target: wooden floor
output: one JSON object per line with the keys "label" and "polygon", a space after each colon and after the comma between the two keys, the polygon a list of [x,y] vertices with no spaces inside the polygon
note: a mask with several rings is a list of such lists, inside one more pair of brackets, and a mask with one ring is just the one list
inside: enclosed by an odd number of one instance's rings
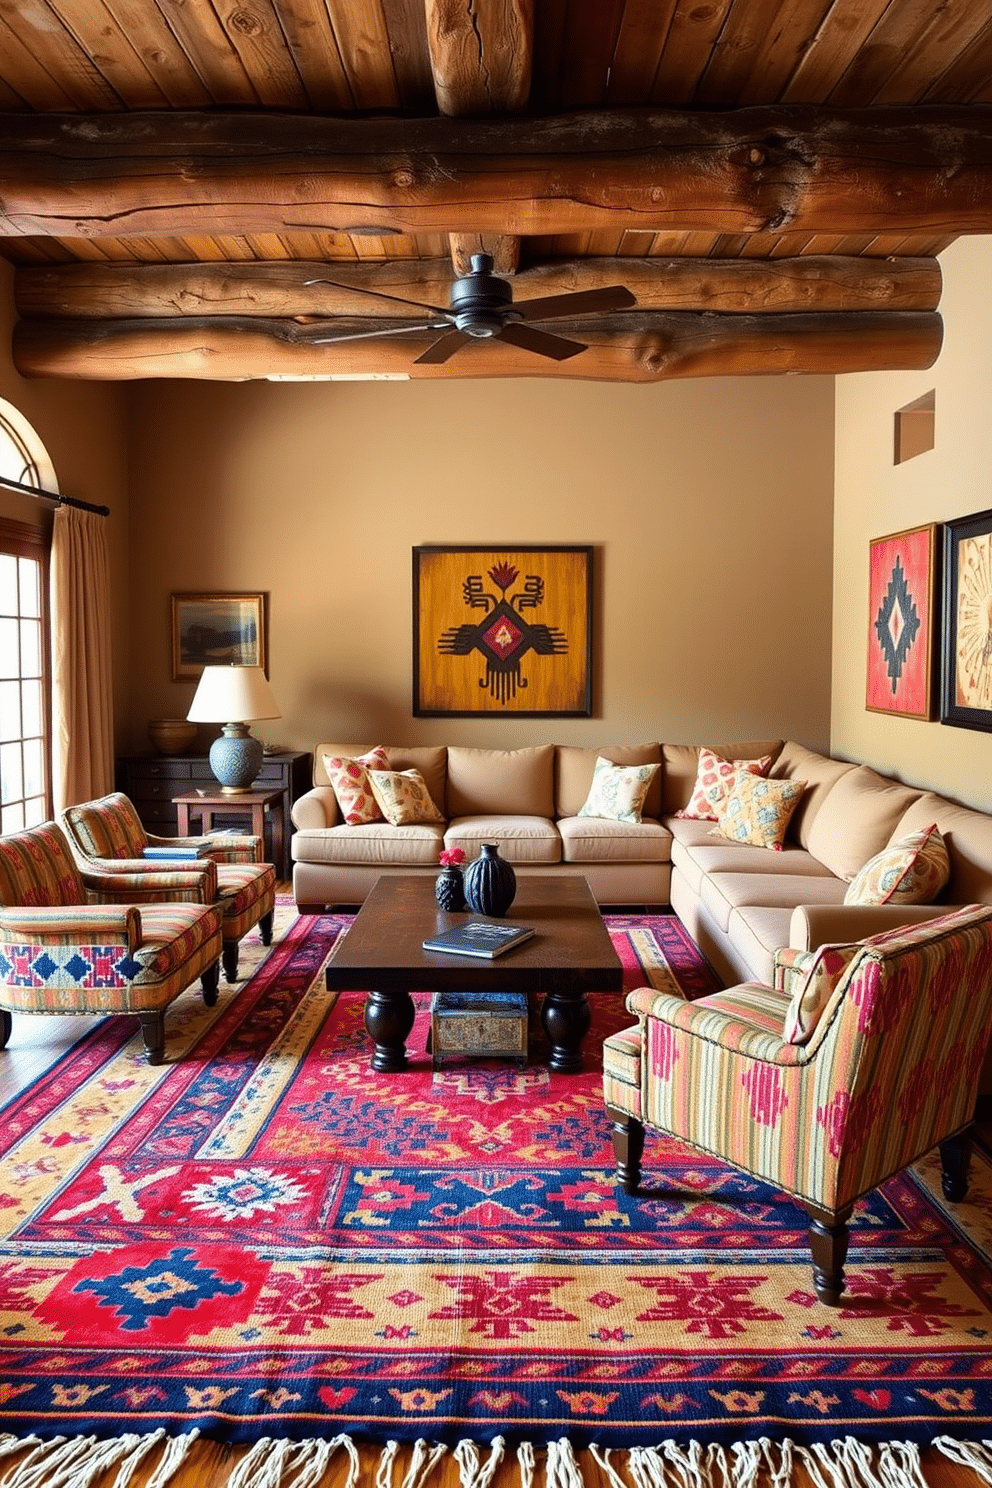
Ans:
{"label": "wooden floor", "polygon": [[[98,1017],[14,1016],[11,1037],[6,1049],[0,1052],[0,1108],[37,1078],[91,1028],[99,1023]],[[180,1470],[168,1480],[169,1488],[226,1488],[249,1447],[226,1447],[204,1440],[197,1440]],[[358,1446],[361,1465],[359,1488],[421,1488],[419,1483],[405,1484],[412,1448],[400,1447],[390,1474],[380,1481],[380,1447]],[[932,1488],[987,1488],[973,1471],[955,1465],[933,1448],[922,1452],[925,1479]],[[471,1488],[450,1450],[434,1467],[426,1481],[426,1488]],[[350,1463],[344,1449],[337,1450],[322,1477],[315,1482],[306,1478],[307,1488],[346,1488]],[[588,1451],[575,1452],[585,1488],[617,1488]],[[509,1450],[492,1479],[491,1488],[521,1488],[521,1472],[514,1450]],[[161,1457],[161,1449],[154,1449],[129,1482],[129,1488],[145,1488]],[[623,1452],[616,1452],[611,1461],[626,1488],[642,1488],[627,1470]],[[544,1454],[535,1442],[534,1488],[545,1488]],[[26,1450],[0,1462],[0,1488],[8,1482],[7,1473],[27,1454]],[[117,1468],[111,1468],[86,1488],[112,1488]],[[992,1138],[992,1110],[982,1110],[979,1125],[985,1140]],[[815,1488],[810,1478],[800,1463],[795,1472],[796,1488]],[[763,1472],[755,1488],[770,1488],[769,1476]],[[265,1488],[281,1488],[276,1479],[266,1480]],[[560,1483],[557,1488],[579,1488],[571,1483]],[[487,1448],[480,1448],[481,1461],[486,1462]],[[44,1488],[44,1478],[38,1478],[38,1488]],[[717,1481],[713,1488],[726,1488]],[[703,1480],[697,1488],[708,1488]],[[293,1482],[291,1473],[285,1487]]]}

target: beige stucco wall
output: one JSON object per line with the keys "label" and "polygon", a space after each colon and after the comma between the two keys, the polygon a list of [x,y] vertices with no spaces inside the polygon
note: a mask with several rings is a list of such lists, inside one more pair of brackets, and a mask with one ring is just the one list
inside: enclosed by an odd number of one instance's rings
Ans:
{"label": "beige stucco wall", "polygon": [[[829,735],[833,382],[825,377],[680,381],[646,387],[545,381],[273,384],[147,383],[129,389],[132,488],[130,562],[131,663],[121,746],[143,749],[148,717],[184,715],[194,688],[170,680],[169,597],[173,590],[263,590],[269,594],[269,674],[284,717],[255,727],[263,739],[308,749],[319,739],[445,740],[510,747],[551,738],[582,742],[795,736],[825,748]],[[429,542],[488,543],[590,543],[598,548],[594,717],[587,720],[413,719],[411,707],[411,547]]]}
{"label": "beige stucco wall", "polygon": [[[988,290],[992,267],[992,237],[961,239],[941,256],[944,279],[941,307],[945,325],[943,350],[935,366],[927,372],[849,376],[837,378],[835,585],[832,709],[832,751],[986,808],[992,807],[992,736],[982,732],[865,711],[869,539],[927,523],[951,520],[992,508],[992,302]],[[893,416],[897,410],[932,389],[936,392],[935,448],[896,467],[893,458]]]}

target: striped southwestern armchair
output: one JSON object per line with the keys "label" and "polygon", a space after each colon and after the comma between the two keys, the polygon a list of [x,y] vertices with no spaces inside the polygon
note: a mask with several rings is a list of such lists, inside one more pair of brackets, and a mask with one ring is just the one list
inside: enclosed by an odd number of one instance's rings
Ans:
{"label": "striped southwestern armchair", "polygon": [[849,1219],[856,1200],[936,1146],[940,1148],[944,1197],[959,1202],[967,1191],[970,1128],[992,1019],[992,905],[973,905],[932,921],[887,931],[854,945],[778,952],[774,987],[749,982],[689,1003],[669,993],[640,988],[628,994],[627,1005],[639,1024],[604,1040],[604,1091],[620,1182],[628,1193],[638,1189],[646,1130],[672,1135],[792,1195],[809,1213],[814,1289],[821,1303],[837,1305],[843,1290]]}
{"label": "striped southwestern armchair", "polygon": [[[128,796],[116,791],[102,798],[67,808],[62,814],[62,823],[82,870],[114,873],[120,898],[130,896],[134,902],[161,902],[175,895],[155,889],[152,881],[166,866],[175,876],[184,873],[203,874],[204,863],[217,864],[211,892],[199,902],[218,902],[223,912],[223,965],[226,981],[236,981],[240,941],[257,923],[263,946],[271,944],[276,882],[274,865],[261,863],[262,845],[259,837],[227,834],[169,839],[148,834]],[[143,858],[145,846],[206,848],[206,858],[164,862]]]}
{"label": "striped southwestern armchair", "polygon": [[208,904],[171,902],[142,905],[106,901],[113,892],[109,875],[81,873],[65,835],[54,822],[0,837],[0,1049],[10,1040],[12,1013],[137,1014],[150,1064],[161,1064],[165,1052],[164,1014],[166,1007],[199,977],[207,1006],[216,1003],[222,942],[222,911]]}

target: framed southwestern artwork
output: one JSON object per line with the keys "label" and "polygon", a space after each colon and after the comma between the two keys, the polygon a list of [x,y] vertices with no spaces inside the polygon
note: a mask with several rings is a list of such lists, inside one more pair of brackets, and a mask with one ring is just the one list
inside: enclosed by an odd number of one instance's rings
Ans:
{"label": "framed southwestern artwork", "polygon": [[942,658],[941,723],[992,731],[992,511],[986,511],[945,524],[944,549],[944,612]]}
{"label": "framed southwestern artwork", "polygon": [[415,716],[591,716],[592,547],[490,546],[422,546],[413,549],[413,711]]}
{"label": "framed southwestern artwork", "polygon": [[869,548],[869,610],[866,709],[924,720],[934,718],[934,655],[938,527],[930,524],[870,541]]}
{"label": "framed southwestern artwork", "polygon": [[172,661],[173,679],[198,678],[206,664],[265,665],[264,593],[224,594],[196,593],[175,593],[171,595],[172,617]]}

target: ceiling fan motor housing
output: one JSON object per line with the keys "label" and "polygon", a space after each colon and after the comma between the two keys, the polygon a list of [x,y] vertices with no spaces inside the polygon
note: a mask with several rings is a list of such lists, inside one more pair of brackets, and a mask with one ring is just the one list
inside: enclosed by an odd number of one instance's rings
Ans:
{"label": "ceiling fan motor housing", "polygon": [[507,321],[523,319],[518,312],[513,311],[512,285],[491,273],[493,261],[489,255],[478,254],[471,257],[472,272],[454,282],[450,295],[450,309],[458,330],[471,337],[486,338],[498,335]]}

